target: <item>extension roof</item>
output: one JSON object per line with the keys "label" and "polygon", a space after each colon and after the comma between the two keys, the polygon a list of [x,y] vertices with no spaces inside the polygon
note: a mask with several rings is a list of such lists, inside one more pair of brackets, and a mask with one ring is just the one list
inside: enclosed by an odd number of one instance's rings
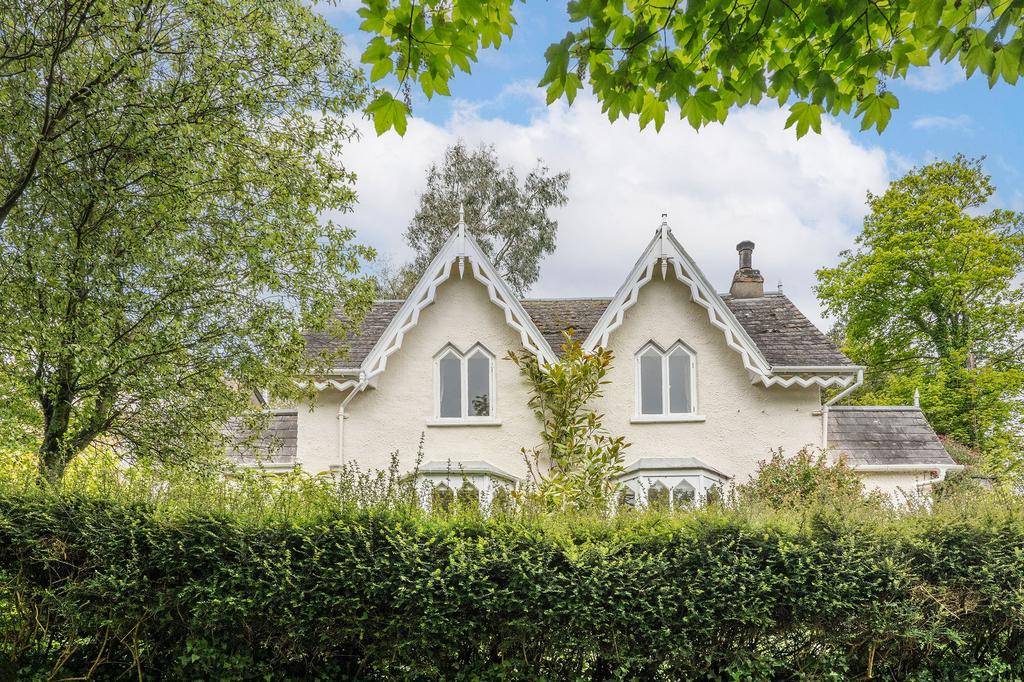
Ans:
{"label": "extension roof", "polygon": [[227,451],[228,458],[240,464],[281,465],[293,465],[296,459],[297,447],[298,413],[294,410],[279,410],[271,413],[266,427],[261,433],[255,433],[239,418],[230,419],[225,431],[230,441]]}
{"label": "extension roof", "polygon": [[874,406],[832,406],[828,412],[828,446],[835,454],[845,454],[849,463],[853,466],[915,467],[920,465],[941,468],[956,467],[955,463],[944,448],[919,408],[911,406],[880,407]]}

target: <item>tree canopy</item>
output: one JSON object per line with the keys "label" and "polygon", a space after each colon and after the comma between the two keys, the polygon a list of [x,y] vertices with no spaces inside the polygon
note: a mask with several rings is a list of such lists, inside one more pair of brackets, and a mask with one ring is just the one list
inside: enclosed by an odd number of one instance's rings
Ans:
{"label": "tree canopy", "polygon": [[363,83],[346,60],[341,37],[301,0],[72,0],[60,3],[7,3],[0,22],[0,306],[0,422],[32,420],[43,475],[56,481],[75,454],[98,442],[136,456],[181,458],[214,448],[224,420],[251,405],[254,387],[286,394],[297,390],[291,377],[308,369],[301,330],[327,328],[333,310],[342,302],[356,316],[369,297],[370,286],[353,275],[370,252],[353,244],[351,232],[318,220],[323,209],[348,209],[353,199],[351,179],[336,155],[353,130],[343,116],[362,105]]}
{"label": "tree canopy", "polygon": [[[1016,2],[945,0],[891,0],[856,2],[823,2],[819,0],[702,0],[682,3],[639,0],[572,0],[566,4],[567,17],[573,29],[544,52],[547,67],[539,85],[546,87],[548,104],[563,98],[571,105],[581,89],[591,89],[610,120],[637,115],[640,126],[662,128],[671,104],[678,106],[679,115],[695,128],[725,120],[731,110],[767,99],[790,108],[786,127],[795,127],[797,137],[820,129],[822,114],[852,113],[865,129],[884,130],[899,102],[886,86],[886,80],[904,78],[911,68],[929,65],[931,60],[958,61],[970,76],[978,71],[992,85],[1001,80],[1015,85],[1024,65],[1024,8]],[[514,0],[362,0],[361,29],[373,35],[362,55],[373,81],[389,82],[395,87],[381,90],[368,107],[379,134],[392,128],[404,135],[413,87],[428,97],[450,94],[449,84],[458,70],[468,74],[482,49],[497,48],[515,33]]]}
{"label": "tree canopy", "polygon": [[[1019,281],[1024,272],[1024,214],[1001,209],[983,210],[995,190],[980,161],[959,156],[914,169],[891,185],[883,195],[868,194],[869,211],[855,249],[843,252],[840,265],[819,270],[817,293],[828,315],[837,318],[847,352],[854,361],[867,365],[866,386],[857,400],[866,402],[909,404],[916,388],[920,390],[921,405],[937,430],[993,456],[1002,467],[1017,461],[1021,445],[1020,425],[1024,410],[1024,296]],[[1016,459],[1002,459],[1016,452]]]}
{"label": "tree canopy", "polygon": [[382,291],[402,299],[458,224],[460,204],[464,207],[466,226],[512,289],[522,296],[539,277],[540,261],[555,250],[558,223],[549,216],[550,208],[565,205],[569,172],[552,173],[541,160],[521,179],[513,167],[502,163],[493,145],[482,144],[473,150],[460,141],[446,149],[443,159],[428,169],[425,188],[420,196],[418,208],[404,235],[405,241],[416,251],[415,263],[401,268],[384,267],[378,278]]}

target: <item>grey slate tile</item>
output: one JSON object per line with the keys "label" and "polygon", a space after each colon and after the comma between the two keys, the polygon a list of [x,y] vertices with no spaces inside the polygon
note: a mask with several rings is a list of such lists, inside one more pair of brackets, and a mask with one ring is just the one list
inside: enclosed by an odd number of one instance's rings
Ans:
{"label": "grey slate tile", "polygon": [[[772,366],[852,366],[851,361],[782,294],[770,293],[763,297],[752,299],[733,299],[727,295],[723,297],[727,306]],[[565,298],[561,299],[523,299],[522,305],[557,355],[563,342],[562,331],[572,329],[576,338],[583,339],[591,332],[610,302],[611,298]],[[357,369],[403,304],[401,300],[381,300],[374,303],[358,329],[344,339],[322,334],[307,334],[307,349],[312,354],[345,352],[345,358],[334,363],[339,369]]]}
{"label": "grey slate tile", "polygon": [[876,465],[883,464],[907,464],[950,465],[954,463],[918,407],[834,407],[828,411],[828,447],[837,454],[845,454],[850,464]]}
{"label": "grey slate tile", "polygon": [[849,366],[853,364],[835,345],[832,341],[811,323],[784,294],[771,292],[757,298],[737,299],[723,294],[723,299],[727,306],[772,366]]}
{"label": "grey slate tile", "polygon": [[228,457],[239,463],[294,464],[296,460],[297,446],[297,411],[277,411],[270,415],[266,429],[261,433],[255,434],[245,426],[240,418],[230,420],[225,431],[233,443],[228,448]]}

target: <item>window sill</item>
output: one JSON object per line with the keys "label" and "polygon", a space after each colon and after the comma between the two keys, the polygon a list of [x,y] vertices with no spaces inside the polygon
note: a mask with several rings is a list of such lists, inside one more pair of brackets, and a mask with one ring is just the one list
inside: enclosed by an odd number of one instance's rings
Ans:
{"label": "window sill", "polygon": [[435,418],[427,421],[426,424],[429,427],[464,427],[468,426],[487,427],[502,426],[502,420],[491,418]]}
{"label": "window sill", "polygon": [[630,423],[696,423],[705,422],[707,418],[703,415],[688,414],[684,415],[638,415],[630,419]]}

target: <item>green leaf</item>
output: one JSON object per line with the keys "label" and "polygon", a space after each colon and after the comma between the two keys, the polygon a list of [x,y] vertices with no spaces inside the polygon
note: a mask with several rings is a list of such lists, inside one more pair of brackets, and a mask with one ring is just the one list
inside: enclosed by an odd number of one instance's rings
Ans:
{"label": "green leaf", "polygon": [[823,111],[820,105],[803,102],[796,102],[790,108],[790,116],[787,118],[785,126],[787,129],[796,124],[796,134],[798,139],[802,137],[811,129],[816,133],[821,134],[821,116]]}
{"label": "green leaf", "polygon": [[656,130],[659,131],[664,123],[666,112],[668,108],[668,104],[649,92],[645,95],[643,107],[641,109],[639,123],[642,130],[653,120]]}
{"label": "green leaf", "polygon": [[859,104],[855,113],[855,117],[861,117],[861,131],[874,126],[879,134],[886,128],[891,117],[891,112],[899,106],[898,99],[890,92],[886,92],[880,95],[873,93],[865,96]]}
{"label": "green leaf", "polygon": [[386,58],[379,61],[375,62],[371,70],[370,78],[372,82],[380,81],[392,71],[393,64],[390,58]]}
{"label": "green leaf", "polygon": [[400,136],[404,136],[407,126],[407,120],[408,108],[405,103],[398,100],[389,92],[382,92],[374,99],[366,109],[367,113],[373,117],[375,130],[379,136],[393,128]]}
{"label": "green leaf", "polygon": [[701,88],[683,101],[681,107],[681,115],[686,118],[689,123],[693,128],[698,129],[707,123],[719,120],[718,103],[720,99],[719,95],[707,88]]}

